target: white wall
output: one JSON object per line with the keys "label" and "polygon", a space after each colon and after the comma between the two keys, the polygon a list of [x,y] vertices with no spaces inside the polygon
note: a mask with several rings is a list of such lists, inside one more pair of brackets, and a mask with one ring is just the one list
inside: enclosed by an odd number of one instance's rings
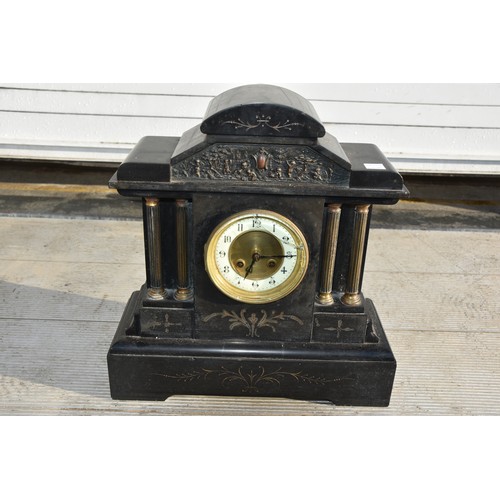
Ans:
{"label": "white wall", "polygon": [[[342,142],[368,142],[377,144],[401,172],[489,174],[500,175],[500,84],[342,84],[278,83],[310,99],[328,131]],[[186,84],[0,84],[0,158],[61,159],[75,161],[121,161],[136,142],[145,135],[180,135],[187,129],[200,122],[211,98],[223,91],[245,83],[217,84]]]}

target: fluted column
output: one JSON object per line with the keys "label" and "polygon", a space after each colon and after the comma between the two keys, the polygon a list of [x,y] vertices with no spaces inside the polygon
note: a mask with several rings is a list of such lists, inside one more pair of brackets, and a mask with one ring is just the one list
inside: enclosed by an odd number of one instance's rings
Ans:
{"label": "fluted column", "polygon": [[191,299],[193,295],[193,292],[190,286],[189,266],[188,245],[188,201],[182,199],[176,201],[176,221],[177,255],[177,289],[174,295],[176,300],[183,301]]}
{"label": "fluted column", "polygon": [[157,300],[165,298],[166,294],[163,283],[162,261],[161,250],[161,234],[160,211],[159,198],[147,198],[144,200],[145,208],[145,231],[148,266],[147,267],[147,284],[148,288],[147,293],[150,298]]}
{"label": "fluted column", "polygon": [[370,205],[359,205],[355,207],[355,215],[350,257],[347,280],[345,293],[341,299],[342,302],[347,305],[359,305],[361,302],[361,292],[360,288],[361,280],[361,275],[364,253],[367,226],[370,208]]}
{"label": "fluted column", "polygon": [[341,211],[341,205],[337,204],[331,204],[327,206],[327,215],[325,231],[323,242],[323,252],[319,292],[317,299],[319,303],[326,305],[334,303],[332,291],[335,260],[337,248],[339,226]]}

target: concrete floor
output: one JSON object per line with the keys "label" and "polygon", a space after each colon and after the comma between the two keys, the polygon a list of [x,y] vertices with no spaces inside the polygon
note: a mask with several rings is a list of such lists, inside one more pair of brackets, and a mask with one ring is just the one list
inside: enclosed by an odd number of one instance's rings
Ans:
{"label": "concrete floor", "polygon": [[[142,226],[136,204],[130,204],[130,214],[117,209],[106,216],[82,209],[73,213],[45,212],[28,196],[18,206],[12,194],[6,193],[0,200],[0,237],[2,242],[0,260],[0,415],[90,415],[100,414],[201,415],[500,415],[500,275],[499,260],[500,238],[496,208],[471,206],[467,207],[406,203],[384,208],[374,214],[364,281],[364,294],[374,301],[398,362],[391,404],[388,408],[337,407],[325,404],[269,398],[175,396],[164,402],[124,402],[110,400],[107,376],[106,353],[128,298],[144,281]],[[79,199],[80,195],[66,192],[65,197]],[[56,196],[41,192],[40,200]],[[109,195],[102,191],[101,200],[109,200]]]}

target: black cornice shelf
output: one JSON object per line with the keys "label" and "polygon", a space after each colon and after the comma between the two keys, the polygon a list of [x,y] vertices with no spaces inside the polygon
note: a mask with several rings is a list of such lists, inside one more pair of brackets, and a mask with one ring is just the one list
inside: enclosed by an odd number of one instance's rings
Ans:
{"label": "black cornice shelf", "polygon": [[[322,168],[336,169],[338,182],[329,182],[307,178],[305,182],[300,182],[296,179],[288,179],[285,172],[281,179],[272,178],[266,170],[267,177],[260,178],[260,173],[256,168],[255,180],[250,180],[245,176],[238,178],[225,174],[222,166],[217,175],[212,178],[206,176],[197,178],[195,171],[197,158],[202,158],[205,162],[208,154],[216,156],[244,154],[237,150],[233,154],[230,146],[218,153],[224,146],[219,144],[210,145],[209,153],[203,153],[203,148],[193,154],[194,160],[190,160],[190,155],[185,156],[185,165],[192,165],[191,175],[172,175],[172,169],[178,168],[171,164],[172,155],[179,144],[179,137],[166,137],[148,136],[141,139],[119,168],[117,174],[110,180],[110,187],[117,189],[122,194],[136,196],[156,194],[203,192],[233,193],[237,192],[270,194],[278,192],[285,195],[294,194],[347,198],[352,200],[361,197],[367,197],[375,203],[390,203],[409,196],[400,175],[376,146],[368,144],[344,143],[339,145],[350,162],[350,167],[348,171],[326,156],[323,146],[318,145],[313,149],[308,146],[290,146],[292,152],[311,150],[310,161],[321,162]],[[262,145],[258,145],[255,151],[255,158]],[[245,149],[251,147],[246,143]]]}

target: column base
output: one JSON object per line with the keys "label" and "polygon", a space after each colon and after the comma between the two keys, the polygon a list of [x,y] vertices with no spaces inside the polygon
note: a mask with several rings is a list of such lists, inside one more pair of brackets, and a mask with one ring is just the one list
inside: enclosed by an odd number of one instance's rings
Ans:
{"label": "column base", "polygon": [[341,298],[341,302],[346,305],[350,306],[354,306],[359,305],[362,303],[362,297],[361,293],[345,293]]}

